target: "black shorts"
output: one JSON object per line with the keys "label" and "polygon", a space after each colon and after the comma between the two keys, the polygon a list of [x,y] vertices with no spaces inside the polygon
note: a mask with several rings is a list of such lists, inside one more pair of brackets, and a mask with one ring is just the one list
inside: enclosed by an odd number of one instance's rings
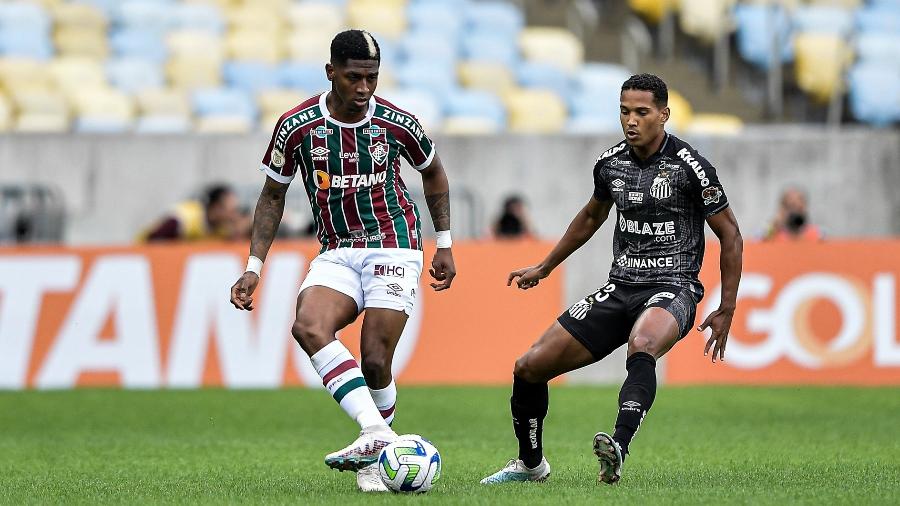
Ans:
{"label": "black shorts", "polygon": [[627,343],[632,327],[642,312],[649,307],[661,307],[674,316],[680,330],[679,339],[684,337],[690,330],[694,323],[697,303],[689,289],[668,285],[659,284],[647,285],[628,284],[617,281],[610,281],[598,290],[579,301],[558,317],[558,322],[593,354],[596,359],[600,360],[622,345]]}

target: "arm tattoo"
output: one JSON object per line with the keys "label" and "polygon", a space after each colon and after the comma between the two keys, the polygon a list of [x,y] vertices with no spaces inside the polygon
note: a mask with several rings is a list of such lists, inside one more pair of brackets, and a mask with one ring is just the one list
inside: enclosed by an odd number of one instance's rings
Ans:
{"label": "arm tattoo", "polygon": [[430,212],[434,226],[436,231],[450,230],[450,206],[449,191],[431,195],[426,195],[426,202]]}
{"label": "arm tattoo", "polygon": [[262,191],[257,203],[254,214],[251,232],[251,250],[250,254],[264,260],[274,239],[283,215],[287,185],[284,189],[276,188],[271,188],[267,185]]}

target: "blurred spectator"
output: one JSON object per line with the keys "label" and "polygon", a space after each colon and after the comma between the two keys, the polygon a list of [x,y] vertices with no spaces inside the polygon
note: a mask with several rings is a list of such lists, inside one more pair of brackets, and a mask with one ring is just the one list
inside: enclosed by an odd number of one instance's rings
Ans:
{"label": "blurred spectator", "polygon": [[217,239],[224,240],[236,240],[245,239],[249,236],[250,222],[249,214],[240,209],[238,196],[231,187],[223,184],[215,184],[206,189],[201,200],[190,200],[177,204],[171,212],[160,219],[141,235],[141,239],[148,242],[163,241],[188,241]]}
{"label": "blurred spectator", "polygon": [[525,238],[532,237],[532,228],[526,212],[524,203],[521,197],[517,195],[509,195],[504,202],[501,214],[492,226],[492,232],[494,237],[503,239],[516,238]]}
{"label": "blurred spectator", "polygon": [[769,228],[764,235],[763,239],[767,241],[817,241],[822,240],[824,236],[820,228],[814,224],[810,223],[808,212],[807,197],[803,191],[793,186],[783,191],[778,211]]}

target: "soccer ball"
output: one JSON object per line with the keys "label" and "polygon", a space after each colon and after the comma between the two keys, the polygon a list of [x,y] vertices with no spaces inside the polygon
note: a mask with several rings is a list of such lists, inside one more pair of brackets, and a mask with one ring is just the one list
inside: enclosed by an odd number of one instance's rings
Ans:
{"label": "soccer ball", "polygon": [[418,435],[410,434],[400,436],[381,451],[378,461],[378,468],[381,479],[389,489],[395,492],[426,492],[431,489],[441,476],[441,458],[439,453],[432,443]]}

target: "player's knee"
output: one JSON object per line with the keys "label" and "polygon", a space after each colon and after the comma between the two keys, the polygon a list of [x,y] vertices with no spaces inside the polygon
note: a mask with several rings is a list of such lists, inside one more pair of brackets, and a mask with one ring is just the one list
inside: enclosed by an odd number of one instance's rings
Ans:
{"label": "player's knee", "polygon": [[386,355],[380,354],[371,354],[362,358],[360,366],[364,377],[368,385],[372,388],[377,388],[390,382],[391,374],[391,364]]}
{"label": "player's knee", "polygon": [[546,381],[546,380],[534,366],[528,354],[526,354],[517,359],[515,363],[513,372],[515,376],[529,383],[540,383]]}
{"label": "player's knee", "polygon": [[304,351],[311,355],[326,345],[334,339],[334,336],[319,324],[313,321],[308,321],[304,319],[297,319],[292,327],[292,335]]}
{"label": "player's knee", "polygon": [[628,344],[628,354],[630,355],[637,352],[641,352],[656,356],[659,346],[655,339],[645,335],[639,334],[631,338]]}

